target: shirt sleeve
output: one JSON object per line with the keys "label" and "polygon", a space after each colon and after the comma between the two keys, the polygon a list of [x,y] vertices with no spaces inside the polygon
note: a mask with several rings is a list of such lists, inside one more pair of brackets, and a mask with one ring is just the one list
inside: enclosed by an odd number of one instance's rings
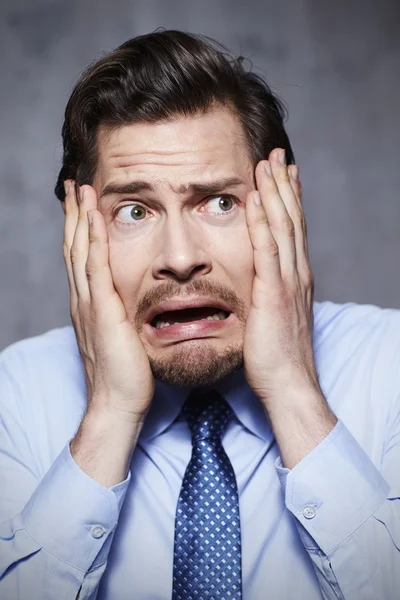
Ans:
{"label": "shirt sleeve", "polygon": [[301,540],[314,565],[323,595],[327,600],[396,600],[400,595],[400,436],[399,417],[396,418],[393,432],[387,444],[382,461],[382,468],[377,468],[341,420],[321,443],[291,470],[285,469],[278,457],[276,464],[277,471],[284,491],[286,508],[294,515]]}
{"label": "shirt sleeve", "polygon": [[79,594],[79,600],[95,599],[99,583],[106,567],[108,555],[130,478],[109,489],[94,481],[80,469],[71,456],[68,442],[45,475],[38,477],[18,407],[18,393],[2,366],[0,372],[0,598],[11,600],[41,599],[74,600]]}

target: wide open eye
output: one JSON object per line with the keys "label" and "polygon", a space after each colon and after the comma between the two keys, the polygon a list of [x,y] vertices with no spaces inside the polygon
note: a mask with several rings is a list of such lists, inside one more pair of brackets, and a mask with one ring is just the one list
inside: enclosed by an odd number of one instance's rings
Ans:
{"label": "wide open eye", "polygon": [[236,202],[234,197],[229,195],[221,195],[210,199],[207,203],[207,208],[206,212],[216,213],[220,213],[229,212],[236,206]]}
{"label": "wide open eye", "polygon": [[132,205],[127,205],[120,208],[117,212],[117,216],[118,220],[124,223],[130,223],[144,219],[146,215],[146,209],[140,205],[134,204],[130,204]]}

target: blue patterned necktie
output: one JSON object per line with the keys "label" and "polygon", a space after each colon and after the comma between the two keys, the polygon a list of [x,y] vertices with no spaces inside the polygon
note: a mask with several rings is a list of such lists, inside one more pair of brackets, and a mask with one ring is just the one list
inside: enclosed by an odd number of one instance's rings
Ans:
{"label": "blue patterned necktie", "polygon": [[242,598],[241,570],[241,544],[238,493],[235,475],[229,459],[222,445],[221,437],[232,411],[226,401],[217,392],[212,392],[202,397],[196,394],[190,395],[182,410],[192,434],[192,455],[184,476],[176,512],[173,581],[173,600],[233,599],[238,600]]}

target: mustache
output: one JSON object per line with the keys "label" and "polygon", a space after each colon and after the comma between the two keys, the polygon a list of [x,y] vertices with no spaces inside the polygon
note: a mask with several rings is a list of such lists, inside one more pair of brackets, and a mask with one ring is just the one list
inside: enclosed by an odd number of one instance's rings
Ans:
{"label": "mustache", "polygon": [[146,317],[149,311],[152,307],[170,299],[183,298],[190,296],[208,296],[226,303],[239,319],[244,322],[246,314],[246,307],[244,302],[239,298],[235,292],[226,286],[215,280],[201,278],[190,282],[189,284],[180,284],[172,280],[164,282],[149,290],[139,299],[134,320],[136,328],[140,328]]}

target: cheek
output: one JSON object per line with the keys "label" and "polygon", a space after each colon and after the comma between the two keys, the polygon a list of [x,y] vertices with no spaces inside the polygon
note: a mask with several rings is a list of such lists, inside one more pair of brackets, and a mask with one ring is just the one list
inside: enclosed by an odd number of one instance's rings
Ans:
{"label": "cheek", "polygon": [[247,271],[253,271],[253,247],[249,235],[247,226],[239,232],[234,245],[233,250],[235,254],[235,257],[240,267]]}
{"label": "cheek", "polygon": [[228,274],[230,280],[234,283],[236,293],[245,301],[250,298],[254,274],[253,249],[248,232],[247,224],[242,227],[236,228],[234,235],[231,235],[226,239],[221,240],[219,253],[220,263]]}
{"label": "cheek", "polygon": [[140,283],[144,269],[143,261],[139,257],[135,256],[135,250],[130,244],[113,241],[111,238],[109,244],[109,257],[112,276],[115,288],[127,308],[131,300],[136,297],[136,292],[139,288]]}

